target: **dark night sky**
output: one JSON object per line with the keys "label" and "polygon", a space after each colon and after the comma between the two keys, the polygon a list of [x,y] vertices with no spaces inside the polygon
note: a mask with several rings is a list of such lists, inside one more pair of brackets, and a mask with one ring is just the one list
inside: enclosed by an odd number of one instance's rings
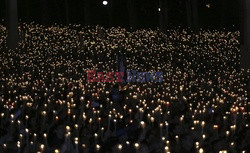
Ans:
{"label": "dark night sky", "polygon": [[[237,30],[239,26],[239,4],[238,0],[199,0],[199,21],[200,27],[207,28],[219,28],[223,27],[228,28],[232,28],[234,24]],[[18,7],[19,17],[22,21],[29,22],[34,21],[37,23],[42,23],[42,16],[46,16],[47,21],[48,24],[59,23],[66,24],[66,13],[65,0],[18,0]],[[159,5],[158,0],[136,0],[137,5],[136,5],[138,17],[138,22],[141,28],[154,28],[158,26],[159,13],[158,10]],[[169,0],[169,27],[183,26],[187,26],[186,17],[186,9],[184,0]],[[102,0],[91,0],[92,20],[92,24],[94,25],[98,24],[106,27],[109,23],[108,12],[108,7],[102,5]],[[113,17],[114,20],[112,25],[117,26],[128,27],[128,13],[126,4],[128,0],[113,0],[114,2],[113,6],[114,10]],[[84,24],[84,4],[83,0],[68,0],[69,13],[70,19],[70,23],[77,23]],[[1,19],[5,18],[5,5],[4,0],[0,0],[0,17]],[[225,18],[223,21],[221,17],[224,11]],[[211,7],[208,9],[205,4],[211,4]],[[43,8],[41,4],[45,4],[46,10],[42,9]],[[222,2],[225,1],[225,4]],[[43,3],[46,2],[47,4]]]}

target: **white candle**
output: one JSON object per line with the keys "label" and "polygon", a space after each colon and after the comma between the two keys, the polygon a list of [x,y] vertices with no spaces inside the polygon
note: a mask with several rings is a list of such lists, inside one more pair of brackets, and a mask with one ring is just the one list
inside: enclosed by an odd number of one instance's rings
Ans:
{"label": "white candle", "polygon": [[45,133],[43,134],[45,145],[46,146],[48,146],[47,138],[47,134]]}
{"label": "white candle", "polygon": [[216,134],[218,135],[218,127],[219,129],[218,125],[214,125],[214,129]]}
{"label": "white candle", "polygon": [[110,124],[111,118],[111,114],[109,114],[108,117],[108,132],[110,129]]}
{"label": "white candle", "polygon": [[163,135],[163,128],[162,130],[163,126],[163,123],[160,123],[160,137],[164,136]]}
{"label": "white candle", "polygon": [[79,153],[78,142],[78,137],[76,137],[75,140],[76,152],[77,153]]}
{"label": "white candle", "polygon": [[101,118],[99,116],[98,121],[98,125],[100,131],[101,122]]}
{"label": "white candle", "polygon": [[34,139],[33,137],[34,141],[34,144],[36,144],[36,140],[37,136],[35,132],[34,135]]}
{"label": "white candle", "polygon": [[166,137],[168,140],[168,122],[165,122],[166,133]]}
{"label": "white candle", "polygon": [[29,144],[29,131],[26,127],[25,131],[26,135],[26,142],[28,146]]}
{"label": "white candle", "polygon": [[132,109],[129,109],[130,119],[131,121],[132,117]]}
{"label": "white candle", "polygon": [[228,139],[230,132],[230,131],[226,131],[226,136]]}
{"label": "white candle", "polygon": [[41,144],[40,147],[42,153],[45,149],[45,148],[44,144]]}
{"label": "white candle", "polygon": [[135,143],[134,145],[137,153],[139,150],[139,146],[140,148],[139,143]]}
{"label": "white candle", "polygon": [[175,137],[177,143],[179,143],[179,136],[177,134]]}
{"label": "white candle", "polygon": [[96,146],[96,151],[99,152],[101,147],[100,146],[98,143]]}
{"label": "white candle", "polygon": [[43,120],[42,125],[42,127],[44,127],[46,119],[46,111],[42,111]]}
{"label": "white candle", "polygon": [[201,133],[202,135],[204,131],[205,121],[202,121],[201,126],[202,128]]}
{"label": "white candle", "polygon": [[22,152],[21,151],[21,142],[19,141],[17,141],[18,153]]}
{"label": "white candle", "polygon": [[25,127],[27,127],[29,116],[27,114],[25,117]]}
{"label": "white candle", "polygon": [[92,126],[92,118],[90,118],[89,121],[89,127],[91,130]]}
{"label": "white candle", "polygon": [[104,132],[104,127],[102,127],[101,130],[101,137],[103,140]]}
{"label": "white candle", "polygon": [[118,147],[118,152],[122,153],[121,152],[123,147],[122,144],[118,144],[117,149]]}
{"label": "white candle", "polygon": [[115,129],[115,134],[117,130],[117,121],[118,120],[114,119]]}

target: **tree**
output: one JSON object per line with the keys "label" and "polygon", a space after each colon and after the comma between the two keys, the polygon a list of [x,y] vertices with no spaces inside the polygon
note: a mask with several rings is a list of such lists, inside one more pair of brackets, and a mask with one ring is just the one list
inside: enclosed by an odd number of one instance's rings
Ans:
{"label": "tree", "polygon": [[168,5],[167,0],[159,0],[160,8],[160,28],[164,33],[166,30],[166,29],[168,22]]}
{"label": "tree", "polygon": [[7,18],[7,45],[9,49],[16,49],[18,45],[18,19],[17,4],[17,0],[6,0]]}

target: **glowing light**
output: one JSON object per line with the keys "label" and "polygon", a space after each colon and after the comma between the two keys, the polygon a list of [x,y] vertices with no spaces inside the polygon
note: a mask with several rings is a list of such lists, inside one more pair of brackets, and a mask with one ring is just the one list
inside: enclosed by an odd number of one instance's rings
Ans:
{"label": "glowing light", "polygon": [[104,6],[108,5],[108,1],[104,0],[103,3]]}

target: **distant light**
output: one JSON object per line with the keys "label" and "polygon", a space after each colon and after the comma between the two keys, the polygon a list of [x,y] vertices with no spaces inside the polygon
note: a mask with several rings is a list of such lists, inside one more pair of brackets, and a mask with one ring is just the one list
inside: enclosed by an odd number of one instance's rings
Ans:
{"label": "distant light", "polygon": [[158,8],[159,13],[161,10],[161,8]]}
{"label": "distant light", "polygon": [[210,4],[206,4],[206,7],[209,8],[212,6]]}
{"label": "distant light", "polygon": [[103,5],[106,5],[104,6],[108,5],[108,1],[104,0],[103,3]]}

